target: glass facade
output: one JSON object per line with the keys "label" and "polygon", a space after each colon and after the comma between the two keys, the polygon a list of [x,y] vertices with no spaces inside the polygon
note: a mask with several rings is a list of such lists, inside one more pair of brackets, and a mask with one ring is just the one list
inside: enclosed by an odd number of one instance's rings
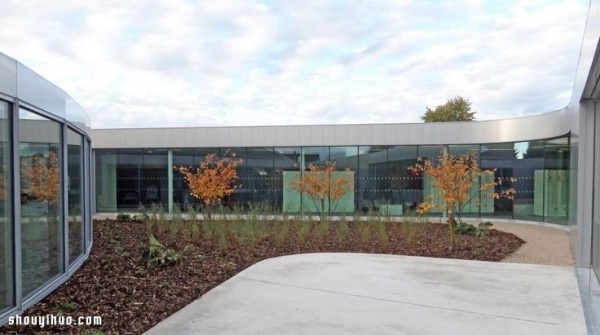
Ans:
{"label": "glass facade", "polygon": [[62,218],[61,175],[62,168],[61,159],[63,154],[61,148],[61,128],[60,124],[40,115],[21,108],[19,114],[20,152],[21,220],[22,269],[23,295],[27,296],[40,286],[61,273],[63,266],[63,251]]}
{"label": "glass facade", "polygon": [[[228,149],[244,161],[238,170],[240,188],[225,202],[229,206],[245,207],[259,203],[268,205],[276,211],[286,213],[298,213],[306,210],[303,197],[289,192],[289,182],[296,174],[304,172],[310,163],[321,164],[327,161],[335,162],[339,170],[349,169],[354,171],[354,182],[353,209],[344,213],[355,211],[365,212],[372,210],[391,215],[401,215],[414,208],[429,194],[427,188],[431,182],[409,169],[421,157],[435,159],[444,151],[454,155],[473,154],[478,160],[482,169],[494,170],[494,176],[506,180],[496,191],[513,186],[508,180],[512,177],[518,178],[514,186],[518,193],[515,200],[493,199],[475,189],[470,203],[464,208],[463,215],[473,217],[491,216],[566,224],[568,199],[569,137],[522,142],[458,145],[336,146],[204,148],[143,149],[96,149],[96,160],[97,210],[103,212],[125,211],[154,202],[160,203],[166,208],[172,205],[184,209],[187,203],[202,207],[199,201],[191,197],[182,176],[175,170],[172,175],[170,184],[168,171],[174,171],[173,167],[198,164],[209,152],[223,156]],[[159,194],[148,196],[149,185],[154,185]],[[169,194],[172,194],[173,203],[169,205]]]}
{"label": "glass facade", "polygon": [[[592,267],[596,275],[596,278],[600,278],[600,156],[597,150],[594,156],[594,169],[593,173],[594,187],[593,200],[594,198],[592,217]],[[596,113],[594,119],[595,119],[594,130],[594,148],[600,148],[600,117],[598,113]]]}
{"label": "glass facade", "polygon": [[0,324],[4,323],[10,316],[21,312],[25,306],[30,306],[43,298],[68,279],[75,270],[80,267],[91,251],[91,224],[90,167],[91,147],[87,114],[68,95],[29,69],[4,55],[0,54],[0,145],[0,243]]}
{"label": "glass facade", "polygon": [[14,271],[13,238],[11,205],[11,196],[12,192],[10,183],[11,177],[11,162],[10,131],[10,127],[9,116],[10,112],[8,103],[0,100],[0,240],[2,243],[0,246],[0,313],[14,305],[14,288],[13,275]]}
{"label": "glass facade", "polygon": [[83,218],[84,209],[83,206],[83,195],[84,191],[83,184],[83,168],[84,164],[83,149],[84,140],[83,136],[71,129],[68,129],[67,137],[68,147],[68,164],[67,168],[68,174],[67,182],[68,196],[68,205],[69,259],[69,264],[73,263],[83,252],[84,239]]}

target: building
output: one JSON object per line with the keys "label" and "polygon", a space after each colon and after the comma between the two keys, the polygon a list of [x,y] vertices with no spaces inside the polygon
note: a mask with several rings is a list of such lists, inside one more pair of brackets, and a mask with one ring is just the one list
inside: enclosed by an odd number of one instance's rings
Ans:
{"label": "building", "polygon": [[15,314],[42,299],[70,277],[83,263],[90,253],[92,244],[91,209],[91,142],[88,116],[76,102],[64,92],[20,63],[0,53],[0,242],[0,324],[6,322],[8,316]]}
{"label": "building", "polygon": [[[292,175],[299,174],[311,162],[335,161],[339,168],[350,168],[354,173],[354,191],[338,212],[377,210],[392,215],[400,215],[414,208],[429,193],[429,181],[407,169],[420,157],[435,157],[443,150],[456,154],[471,152],[477,156],[483,169],[496,169],[496,177],[515,177],[517,193],[515,201],[491,200],[480,194],[473,195],[480,201],[467,207],[464,215],[482,218],[540,222],[561,225],[570,232],[579,278],[593,278],[579,281],[584,303],[591,306],[596,299],[600,266],[600,120],[598,109],[600,90],[600,1],[592,0],[571,100],[567,106],[558,110],[525,117],[491,121],[446,123],[224,127],[201,128],[113,129],[88,130],[88,117],[67,95],[17,62],[5,56],[0,57],[0,123],[2,147],[0,162],[2,236],[0,284],[0,322],[42,298],[67,279],[87,257],[92,246],[90,213],[133,212],[141,205],[162,204],[171,212],[194,203],[174,166],[197,164],[208,152],[223,155],[229,148],[244,160],[239,172],[241,188],[227,201],[228,205],[268,204],[276,212],[297,213],[307,210],[306,201],[285,187]],[[31,184],[40,161],[57,171],[57,187],[51,195],[37,192]]]}

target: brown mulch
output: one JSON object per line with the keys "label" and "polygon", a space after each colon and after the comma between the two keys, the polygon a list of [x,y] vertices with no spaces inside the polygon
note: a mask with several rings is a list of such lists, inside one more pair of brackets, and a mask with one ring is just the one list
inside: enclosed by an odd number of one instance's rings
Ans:
{"label": "brown mulch", "polygon": [[[0,328],[1,334],[140,334],[193,301],[206,292],[258,261],[277,256],[302,253],[327,252],[359,252],[453,258],[492,261],[499,261],[520,247],[524,242],[515,235],[491,229],[485,237],[461,236],[456,250],[449,250],[447,224],[429,224],[425,232],[408,242],[401,223],[385,223],[387,239],[383,239],[375,232],[370,232],[370,239],[361,238],[355,225],[350,222],[348,238],[342,240],[336,233],[336,226],[332,224],[328,233],[319,235],[315,227],[304,240],[291,233],[284,239],[273,236],[264,236],[254,244],[241,244],[231,240],[225,244],[223,240],[204,238],[201,233],[191,238],[190,234],[165,232],[161,234],[141,223],[106,221],[94,221],[94,243],[91,255],[81,268],[64,284],[43,300],[26,311],[22,316],[58,314],[71,316],[75,319],[79,316],[102,316],[103,325],[94,327],[36,326],[5,326]],[[153,230],[155,235],[161,243],[180,252],[188,245],[185,257],[174,264],[161,267],[147,267],[143,255],[148,243],[149,228]]]}

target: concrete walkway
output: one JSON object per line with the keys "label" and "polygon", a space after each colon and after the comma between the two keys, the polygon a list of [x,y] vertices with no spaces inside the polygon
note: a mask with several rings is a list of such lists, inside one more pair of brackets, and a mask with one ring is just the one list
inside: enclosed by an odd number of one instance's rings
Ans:
{"label": "concrete walkway", "polygon": [[270,259],[256,264],[232,278],[149,330],[146,334],[429,334],[586,334],[586,326],[573,267],[485,262],[389,255],[349,254],[304,254]]}

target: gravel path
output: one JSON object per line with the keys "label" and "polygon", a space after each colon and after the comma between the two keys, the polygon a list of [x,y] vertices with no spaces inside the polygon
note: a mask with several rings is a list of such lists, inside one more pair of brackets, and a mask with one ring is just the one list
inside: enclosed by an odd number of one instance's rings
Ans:
{"label": "gravel path", "polygon": [[561,229],[547,226],[528,224],[502,223],[494,223],[493,228],[512,233],[527,242],[511,255],[501,261],[503,262],[541,264],[550,265],[573,266],[574,262],[573,256],[570,247],[568,232]]}

